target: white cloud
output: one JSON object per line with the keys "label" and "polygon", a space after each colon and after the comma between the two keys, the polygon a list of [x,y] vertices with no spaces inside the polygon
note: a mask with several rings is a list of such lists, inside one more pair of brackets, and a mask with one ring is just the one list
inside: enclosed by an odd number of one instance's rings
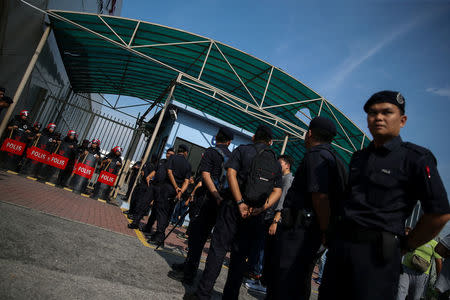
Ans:
{"label": "white cloud", "polygon": [[427,88],[426,91],[440,96],[446,97],[450,97],[450,87],[445,87],[447,88]]}
{"label": "white cloud", "polygon": [[340,70],[333,75],[326,86],[325,85],[325,90],[332,90],[340,86],[345,79],[357,68],[367,60],[378,53],[386,46],[397,39],[401,36],[410,31],[417,26],[424,23],[436,15],[436,11],[432,10],[434,11],[428,12],[417,18],[411,20],[411,21],[400,26],[395,30],[391,32],[384,37],[380,40],[375,42],[374,45],[371,45],[369,50],[362,50],[355,54],[351,55],[342,62],[338,68]]}

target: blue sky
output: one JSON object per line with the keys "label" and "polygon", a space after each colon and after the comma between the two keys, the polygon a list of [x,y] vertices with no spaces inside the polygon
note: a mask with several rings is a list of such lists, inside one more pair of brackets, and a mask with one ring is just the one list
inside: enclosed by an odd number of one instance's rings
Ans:
{"label": "blue sky", "polygon": [[284,70],[309,86],[337,106],[362,129],[368,133],[365,117],[362,107],[366,99],[376,91],[389,89],[401,91],[406,99],[406,113],[409,117],[406,127],[402,132],[402,138],[431,149],[437,158],[440,172],[446,187],[450,189],[450,165],[448,131],[450,127],[450,27],[450,1],[264,1],[211,1],[165,1],[123,0],[122,17],[138,19],[178,28],[221,41],[262,59]]}

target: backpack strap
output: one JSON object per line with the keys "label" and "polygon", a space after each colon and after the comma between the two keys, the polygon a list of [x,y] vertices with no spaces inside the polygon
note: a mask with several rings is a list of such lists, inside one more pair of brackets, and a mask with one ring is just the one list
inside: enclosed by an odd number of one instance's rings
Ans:
{"label": "backpack strap", "polygon": [[221,149],[217,147],[211,147],[211,149],[213,149],[221,155],[224,160],[225,160],[226,155],[225,154],[222,149]]}

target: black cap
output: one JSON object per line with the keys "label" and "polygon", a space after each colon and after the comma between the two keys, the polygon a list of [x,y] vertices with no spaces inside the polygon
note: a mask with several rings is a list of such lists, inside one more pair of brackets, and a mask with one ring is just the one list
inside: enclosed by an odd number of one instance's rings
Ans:
{"label": "black cap", "polygon": [[233,140],[234,136],[234,134],[232,130],[226,127],[220,127],[218,133],[220,133],[226,138],[228,139],[226,140]]}
{"label": "black cap", "polygon": [[5,96],[2,98],[2,102],[3,101],[9,104],[13,103],[13,101],[9,96]]}
{"label": "black cap", "polygon": [[377,103],[390,103],[395,105],[399,107],[399,108],[404,114],[405,110],[405,100],[401,93],[396,91],[391,91],[385,90],[387,91],[381,91],[376,93],[371,96],[365,104],[364,106],[364,110],[367,114],[370,106]]}
{"label": "black cap", "polygon": [[337,131],[336,132],[336,127],[333,121],[332,121],[328,118],[321,116],[317,116],[311,120],[309,127],[309,129],[313,129],[315,128],[325,130],[327,131],[334,136],[336,135]]}
{"label": "black cap", "polygon": [[265,125],[259,125],[256,130],[255,132],[255,136],[258,131],[262,131],[271,139],[273,139],[272,130],[271,128]]}
{"label": "black cap", "polygon": [[0,87],[0,91],[4,92],[5,94],[6,90],[4,87],[3,87]]}
{"label": "black cap", "polygon": [[178,147],[178,152],[188,152],[188,148],[189,149],[187,145],[183,144],[180,144]]}

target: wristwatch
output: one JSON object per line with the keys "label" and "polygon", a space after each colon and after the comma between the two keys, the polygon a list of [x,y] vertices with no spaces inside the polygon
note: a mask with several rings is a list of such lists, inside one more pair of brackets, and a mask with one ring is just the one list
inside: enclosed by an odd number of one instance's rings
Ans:
{"label": "wristwatch", "polygon": [[279,224],[281,223],[282,219],[281,218],[277,220],[274,219],[272,223]]}
{"label": "wristwatch", "polygon": [[244,203],[244,199],[242,198],[241,200],[237,201],[237,205],[239,205],[243,203]]}

